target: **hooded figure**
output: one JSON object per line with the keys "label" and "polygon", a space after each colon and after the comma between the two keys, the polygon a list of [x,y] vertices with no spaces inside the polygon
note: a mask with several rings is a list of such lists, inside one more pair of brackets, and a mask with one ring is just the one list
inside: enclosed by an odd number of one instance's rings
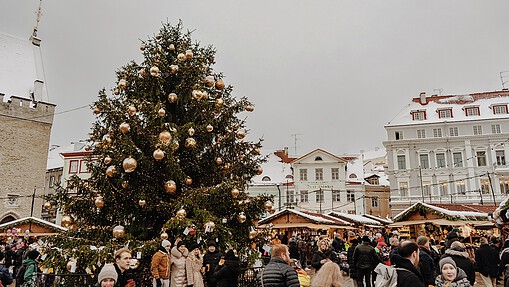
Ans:
{"label": "hooded figure", "polygon": [[447,249],[441,259],[447,257],[451,257],[459,268],[463,270],[466,274],[469,281],[472,286],[475,281],[475,270],[474,265],[470,259],[469,255],[464,244],[459,241],[455,241],[451,244],[450,249]]}
{"label": "hooded figure", "polygon": [[171,244],[169,240],[163,240],[160,246],[158,247],[158,251],[153,255],[151,263],[151,272],[153,279],[153,287],[169,287],[170,272],[171,260],[170,256]]}
{"label": "hooded figure", "polygon": [[318,244],[317,249],[314,253],[312,258],[311,265],[318,271],[327,261],[331,261],[335,263],[339,263],[339,258],[337,254],[333,249],[331,246],[331,241],[327,238],[323,238],[318,241],[317,246]]}
{"label": "hooded figure", "polygon": [[456,262],[449,257],[444,257],[446,258],[441,259],[439,263],[440,269],[440,274],[436,277],[435,283],[437,287],[470,287],[472,286],[467,278],[467,276],[462,269],[457,267]]}
{"label": "hooded figure", "polygon": [[217,287],[238,287],[238,275],[240,271],[239,260],[235,255],[233,250],[229,250],[224,257],[224,263],[222,259],[218,265],[215,269],[214,275],[217,280]]}
{"label": "hooded figure", "polygon": [[171,274],[170,287],[187,287],[186,266],[186,259],[189,253],[183,241],[179,241],[176,246],[171,249]]}

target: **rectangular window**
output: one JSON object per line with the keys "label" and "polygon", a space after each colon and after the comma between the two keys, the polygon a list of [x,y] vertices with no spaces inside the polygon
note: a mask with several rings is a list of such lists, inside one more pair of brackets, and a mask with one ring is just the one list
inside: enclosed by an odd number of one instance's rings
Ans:
{"label": "rectangular window", "polygon": [[318,181],[322,181],[323,179],[323,168],[316,168],[315,171],[315,180]]}
{"label": "rectangular window", "polygon": [[333,202],[340,202],[340,191],[338,190],[333,190],[332,193],[332,198]]}
{"label": "rectangular window", "polygon": [[466,117],[467,116],[478,116],[480,115],[479,108],[480,107],[467,107],[469,108],[465,108]]}
{"label": "rectangular window", "polygon": [[61,179],[62,175],[59,175],[58,178],[57,183],[60,184],[61,183]]}
{"label": "rectangular window", "polygon": [[508,194],[509,192],[509,179],[505,178],[500,178],[500,190],[502,194]]}
{"label": "rectangular window", "polygon": [[397,158],[398,165],[398,169],[402,170],[405,169],[406,169],[406,162],[405,155],[398,155]]}
{"label": "rectangular window", "polygon": [[69,173],[78,173],[78,171],[79,161],[77,160],[74,160],[70,161],[70,164]]}
{"label": "rectangular window", "polygon": [[490,193],[490,184],[489,179],[481,179],[481,190],[483,194],[487,194]]}
{"label": "rectangular window", "polygon": [[423,169],[429,169],[429,159],[428,154],[420,154],[419,157],[420,163],[420,167]]}
{"label": "rectangular window", "polygon": [[429,197],[431,194],[431,181],[423,181],[423,192],[424,196]]}
{"label": "rectangular window", "polygon": [[458,136],[458,127],[450,127],[449,130],[449,136]]}
{"label": "rectangular window", "polygon": [[300,177],[300,181],[306,181],[308,180],[307,175],[307,169],[300,169],[299,172]]}
{"label": "rectangular window", "polygon": [[354,202],[355,200],[355,196],[354,191],[349,191],[351,190],[347,191],[347,202]]}
{"label": "rectangular window", "polygon": [[442,132],[441,128],[437,128],[433,129],[433,135],[436,139],[438,137],[442,137]]}
{"label": "rectangular window", "polygon": [[55,176],[50,176],[49,181],[49,188],[52,188],[54,186],[55,182]]}
{"label": "rectangular window", "polygon": [[300,193],[300,202],[303,203],[307,203],[309,202],[308,195],[308,191],[306,190],[301,190]]}
{"label": "rectangular window", "polygon": [[443,153],[437,153],[436,156],[436,162],[437,168],[444,168],[446,167],[445,154]]}
{"label": "rectangular window", "polygon": [[461,181],[456,182],[457,194],[465,195],[466,193],[465,183],[464,180],[459,180]]}
{"label": "rectangular window", "polygon": [[295,203],[295,199],[294,192],[293,190],[289,190],[287,191],[288,201],[290,204]]}
{"label": "rectangular window", "polygon": [[496,153],[496,157],[497,165],[501,166],[506,165],[505,157],[505,153],[504,150],[497,150]]}
{"label": "rectangular window", "polygon": [[399,182],[399,188],[400,196],[408,196],[408,182]]}
{"label": "rectangular window", "polygon": [[321,203],[319,202],[323,203],[324,201],[324,192],[323,190],[319,190],[317,191],[316,192],[316,198],[315,198],[317,203]]}
{"label": "rectangular window", "polygon": [[426,118],[426,116],[425,111],[416,111],[412,112],[412,114],[413,120],[425,120]]}
{"label": "rectangular window", "polygon": [[447,181],[440,181],[439,185],[440,195],[443,196],[447,195],[448,189],[448,185]]}
{"label": "rectangular window", "polygon": [[379,206],[379,202],[377,201],[379,201],[377,196],[375,196],[371,198],[371,204],[373,208],[374,206],[374,208]]}
{"label": "rectangular window", "polygon": [[463,167],[463,162],[462,153],[460,152],[454,152],[453,155],[453,161],[454,167]]}
{"label": "rectangular window", "polygon": [[401,131],[396,131],[395,134],[395,139],[398,140],[402,140],[403,138],[403,132]]}
{"label": "rectangular window", "polygon": [[417,130],[417,138],[426,138],[425,131],[424,129],[420,129],[422,130]]}
{"label": "rectangular window", "polygon": [[439,119],[440,118],[452,118],[452,110],[450,109],[444,109],[442,110],[438,110]]}
{"label": "rectangular window", "polygon": [[484,151],[478,151],[477,153],[476,151],[477,162],[478,166],[485,166],[487,165],[486,156],[486,152]]}
{"label": "rectangular window", "polygon": [[86,173],[88,172],[87,161],[82,160],[81,162],[80,160],[80,173]]}
{"label": "rectangular window", "polygon": [[339,168],[331,168],[331,176],[332,180],[339,180]]}
{"label": "rectangular window", "polygon": [[493,113],[496,114],[507,114],[508,112],[507,105],[496,105],[498,106],[493,106]]}
{"label": "rectangular window", "polygon": [[495,134],[500,134],[501,132],[500,124],[493,124],[495,125],[491,125],[492,133]]}
{"label": "rectangular window", "polygon": [[482,135],[482,127],[480,126],[473,126],[473,131],[474,135]]}

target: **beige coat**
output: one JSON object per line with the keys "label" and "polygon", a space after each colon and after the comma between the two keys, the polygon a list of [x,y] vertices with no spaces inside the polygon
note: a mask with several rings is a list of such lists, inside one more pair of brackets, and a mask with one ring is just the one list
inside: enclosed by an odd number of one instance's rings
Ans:
{"label": "beige coat", "polygon": [[200,256],[198,259],[195,254],[191,253],[187,258],[186,261],[186,265],[187,279],[188,285],[193,285],[193,287],[204,287],[203,277],[201,271],[201,269],[203,265],[203,258]]}
{"label": "beige coat", "polygon": [[186,268],[186,259],[189,253],[186,248],[182,254],[176,247],[171,248],[171,274],[170,287],[187,287]]}

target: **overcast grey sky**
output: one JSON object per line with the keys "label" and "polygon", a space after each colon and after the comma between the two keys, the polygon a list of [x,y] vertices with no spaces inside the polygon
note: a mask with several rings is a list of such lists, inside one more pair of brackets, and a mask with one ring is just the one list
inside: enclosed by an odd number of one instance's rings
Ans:
{"label": "overcast grey sky", "polygon": [[[247,97],[256,104],[255,112],[247,115],[251,138],[264,137],[266,149],[277,149],[288,145],[292,154],[294,149],[292,134],[298,134],[297,153],[301,155],[315,148],[322,148],[334,153],[355,153],[381,146],[386,134],[383,126],[422,91],[432,94],[434,89],[442,89],[444,94],[461,94],[502,89],[499,72],[509,69],[509,1],[446,1],[442,0],[412,1],[408,0],[394,1],[338,1],[260,0],[256,1],[222,0],[209,1],[197,0],[174,1],[166,0],[141,1],[111,0],[44,0],[39,33],[42,43],[46,77],[50,101],[56,104],[59,112],[90,104],[97,99],[97,91],[103,87],[110,88],[114,82],[116,69],[131,60],[140,60],[139,41],[157,32],[163,22],[176,23],[180,18],[188,30],[195,30],[193,38],[204,44],[213,44],[218,50],[215,69],[226,74],[225,83],[234,85],[234,95]],[[39,0],[0,0],[0,31],[22,37],[30,37]],[[55,116],[50,143],[62,145],[87,137],[93,118],[91,110],[84,109]]]}

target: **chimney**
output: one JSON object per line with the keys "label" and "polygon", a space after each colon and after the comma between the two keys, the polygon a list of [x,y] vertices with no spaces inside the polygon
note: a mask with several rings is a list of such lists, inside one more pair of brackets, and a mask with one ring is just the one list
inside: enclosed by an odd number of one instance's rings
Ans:
{"label": "chimney", "polygon": [[284,147],[284,154],[288,156],[288,154],[289,148],[288,147]]}
{"label": "chimney", "polygon": [[426,105],[427,103],[426,94],[425,92],[421,92],[420,95],[420,101],[421,105]]}

